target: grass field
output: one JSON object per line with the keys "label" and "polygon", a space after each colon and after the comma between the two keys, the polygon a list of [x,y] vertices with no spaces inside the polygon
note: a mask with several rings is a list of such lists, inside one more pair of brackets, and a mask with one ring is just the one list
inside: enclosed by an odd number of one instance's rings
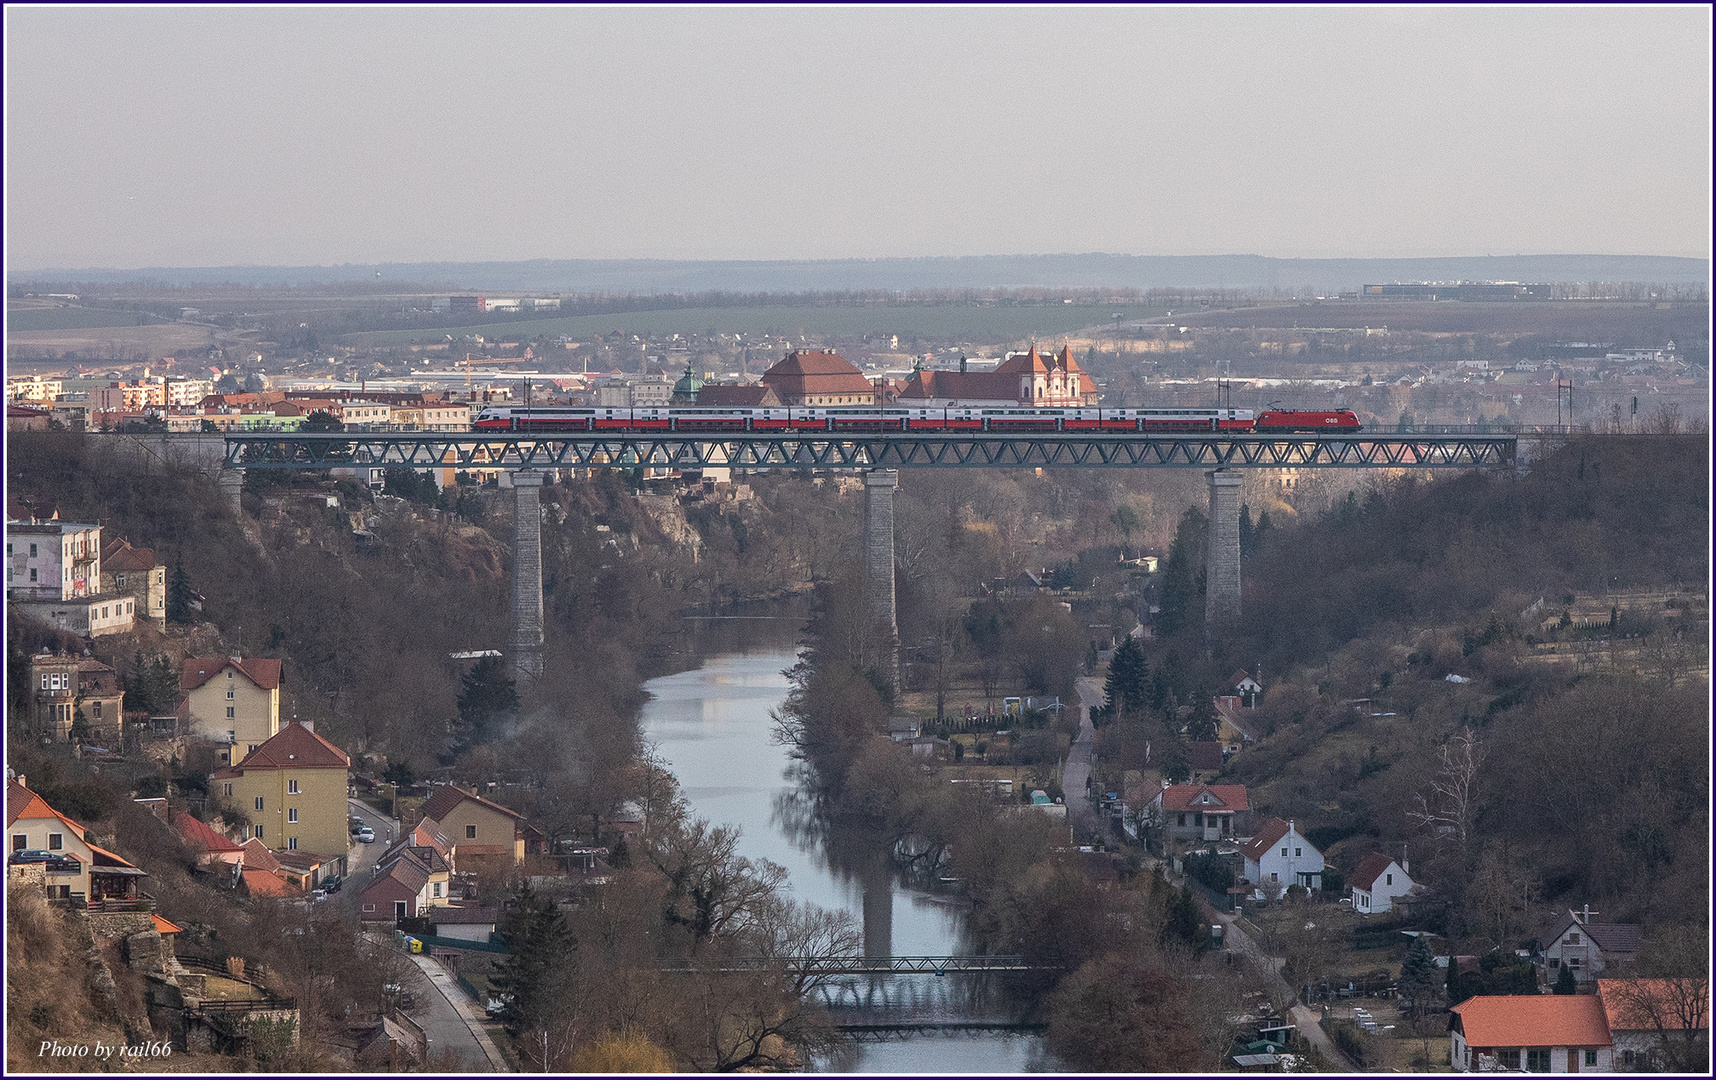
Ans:
{"label": "grass field", "polygon": [[7,332],[53,331],[150,325],[161,321],[155,317],[130,311],[75,307],[9,307],[6,318]]}
{"label": "grass field", "polygon": [[[784,306],[711,307],[640,311],[546,319],[520,319],[457,328],[456,334],[476,333],[494,341],[564,335],[586,339],[618,329],[630,333],[667,334],[757,332],[792,335],[809,334],[848,337],[898,334],[901,338],[962,339],[978,343],[1007,343],[1031,336],[1052,337],[1096,325],[1111,325],[1117,311],[1126,320],[1160,316],[1164,309],[1141,305],[929,306],[892,304],[871,306]],[[448,329],[361,332],[345,336],[345,345],[377,347],[441,340]]]}
{"label": "grass field", "polygon": [[22,331],[9,327],[6,339],[9,366],[21,356],[57,355],[72,350],[88,359],[117,358],[133,358],[134,354],[147,353],[152,356],[164,356],[195,348],[205,349],[217,340],[211,328],[186,324],[175,323],[143,326],[129,325],[71,329]]}

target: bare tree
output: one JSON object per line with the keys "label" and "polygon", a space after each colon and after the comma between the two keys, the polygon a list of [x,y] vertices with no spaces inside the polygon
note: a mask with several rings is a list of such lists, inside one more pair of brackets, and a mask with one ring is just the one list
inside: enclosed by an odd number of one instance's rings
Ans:
{"label": "bare tree", "polygon": [[1430,783],[1428,790],[1415,794],[1415,808],[1408,811],[1409,820],[1427,829],[1439,842],[1450,839],[1458,843],[1462,852],[1467,850],[1471,825],[1476,812],[1475,780],[1485,752],[1475,732],[1469,727],[1463,727],[1443,745],[1440,752],[1440,767]]}

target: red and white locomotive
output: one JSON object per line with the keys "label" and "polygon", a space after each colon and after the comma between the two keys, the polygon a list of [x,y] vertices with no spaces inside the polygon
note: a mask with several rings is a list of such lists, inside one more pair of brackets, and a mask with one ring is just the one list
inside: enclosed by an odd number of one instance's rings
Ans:
{"label": "red and white locomotive", "polygon": [[1361,426],[1352,410],[1305,411],[1216,408],[1155,409],[1149,408],[1064,408],[959,406],[942,408],[893,405],[887,406],[720,408],[685,405],[637,407],[488,407],[479,412],[472,424],[475,431],[514,432],[810,432],[1100,432],[1183,433],[1220,432],[1272,434],[1306,432],[1355,433]]}

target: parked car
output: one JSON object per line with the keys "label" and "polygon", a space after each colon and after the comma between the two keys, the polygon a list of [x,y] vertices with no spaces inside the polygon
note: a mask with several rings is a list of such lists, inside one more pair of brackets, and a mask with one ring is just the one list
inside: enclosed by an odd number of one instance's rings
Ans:
{"label": "parked car", "polygon": [[316,889],[311,892],[311,899],[315,901],[321,901],[326,899],[328,894],[325,889]]}
{"label": "parked car", "polygon": [[372,829],[366,826],[356,834],[357,840],[361,843],[373,843],[376,838]]}
{"label": "parked car", "polygon": [[22,849],[12,853],[8,863],[15,865],[41,863],[49,863],[62,858],[53,852],[40,849]]}
{"label": "parked car", "polygon": [[322,888],[326,893],[331,895],[340,891],[343,883],[343,879],[336,876],[324,880],[322,884]]}

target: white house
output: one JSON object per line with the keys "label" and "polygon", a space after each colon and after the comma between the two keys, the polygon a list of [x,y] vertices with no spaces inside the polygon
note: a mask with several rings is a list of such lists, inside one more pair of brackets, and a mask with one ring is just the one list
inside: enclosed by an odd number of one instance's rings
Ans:
{"label": "white house", "polygon": [[1584,982],[1597,977],[1607,969],[1631,961],[1639,946],[1640,930],[1638,926],[1626,924],[1610,924],[1591,922],[1588,907],[1584,912],[1567,910],[1538,941],[1537,958],[1546,981],[1555,982],[1563,966],[1571,968],[1577,981]]}
{"label": "white house", "polygon": [[1319,889],[1325,863],[1321,852],[1299,833],[1293,821],[1270,818],[1264,822],[1250,842],[1241,848],[1244,861],[1244,877],[1255,885],[1252,895],[1254,899],[1264,898],[1264,883],[1278,884],[1283,889],[1296,884],[1309,889]]}
{"label": "white house", "polygon": [[1382,853],[1371,853],[1362,861],[1349,882],[1355,911],[1362,914],[1383,913],[1391,910],[1395,899],[1408,893],[1416,885],[1408,875],[1408,868]]}

